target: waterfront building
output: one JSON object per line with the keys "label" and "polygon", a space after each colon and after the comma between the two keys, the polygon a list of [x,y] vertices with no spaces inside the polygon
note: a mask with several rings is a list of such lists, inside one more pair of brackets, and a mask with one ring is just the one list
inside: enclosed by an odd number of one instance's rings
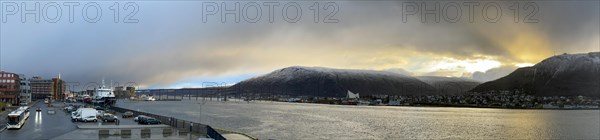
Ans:
{"label": "waterfront building", "polygon": [[135,96],[135,88],[133,87],[127,87],[119,86],[114,88],[114,92],[117,98],[127,98]]}
{"label": "waterfront building", "polygon": [[30,79],[31,91],[32,99],[44,99],[51,96],[52,95],[53,87],[52,80],[46,79],[42,79],[41,77],[35,76]]}
{"label": "waterfront building", "polygon": [[114,87],[113,91],[117,99],[118,98],[124,98],[125,92],[124,88],[121,86],[116,86],[118,87]]}
{"label": "waterfront building", "polygon": [[20,83],[20,90],[21,90],[19,98],[19,105],[28,105],[30,102],[31,104],[31,84],[29,80],[27,80],[26,76],[22,74],[19,75]]}
{"label": "waterfront building", "polygon": [[32,78],[31,80],[30,78],[32,99],[43,99],[47,98],[58,99],[63,99],[66,97],[64,94],[66,90],[66,82],[60,78],[60,74],[57,78],[48,79],[44,79],[38,76],[32,77]]}
{"label": "waterfront building", "polygon": [[132,86],[127,87],[119,86],[114,88],[114,92],[117,98],[127,98],[135,96],[135,87],[130,87]]}
{"label": "waterfront building", "polygon": [[354,93],[349,90],[347,92],[347,97],[345,98],[352,99],[359,99],[360,97],[359,93]]}
{"label": "waterfront building", "polygon": [[131,86],[127,87],[126,86],[127,96],[127,97],[131,97],[135,96],[135,94],[136,88]]}
{"label": "waterfront building", "polygon": [[388,105],[393,106],[398,106],[402,104],[400,103],[402,103],[400,99],[396,98],[391,98],[388,103]]}
{"label": "waterfront building", "polygon": [[0,71],[0,102],[4,102],[9,103],[14,105],[18,104],[18,95],[19,97],[21,91],[20,88],[20,84],[19,80],[20,80],[17,74],[3,71]]}
{"label": "waterfront building", "polygon": [[66,97],[65,90],[66,92],[66,83],[65,81],[61,79],[60,74],[59,75],[57,78],[52,78],[52,87],[53,85],[52,91],[52,95],[53,99],[57,100],[60,99],[65,99]]}

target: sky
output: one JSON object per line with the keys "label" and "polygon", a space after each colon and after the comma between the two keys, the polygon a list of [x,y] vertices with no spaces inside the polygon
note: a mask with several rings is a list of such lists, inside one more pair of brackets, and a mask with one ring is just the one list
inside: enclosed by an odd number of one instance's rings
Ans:
{"label": "sky", "polygon": [[[441,76],[470,78],[481,81],[490,81],[508,74],[519,67],[530,66],[548,57],[564,53],[581,53],[600,51],[600,2],[582,0],[574,1],[430,1],[423,3],[419,1],[309,1],[285,2],[269,1],[172,1],[149,0],[128,2],[116,1],[90,1],[70,3],[63,1],[39,1],[38,14],[32,14],[36,1],[2,1],[0,7],[0,70],[47,78],[55,77],[59,74],[66,81],[80,85],[105,79],[116,85],[131,84],[140,88],[171,88],[202,87],[212,85],[229,85],[279,69],[291,66],[314,66],[335,68],[380,70],[415,76]],[[474,5],[471,11],[469,5]]]}

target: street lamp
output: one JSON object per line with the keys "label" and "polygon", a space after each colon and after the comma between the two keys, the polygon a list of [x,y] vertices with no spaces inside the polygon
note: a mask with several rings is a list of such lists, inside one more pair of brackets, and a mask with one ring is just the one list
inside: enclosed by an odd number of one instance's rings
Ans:
{"label": "street lamp", "polygon": [[199,123],[201,123],[201,118],[202,106],[207,102],[205,101],[201,101],[201,102],[197,104],[201,105],[199,107]]}

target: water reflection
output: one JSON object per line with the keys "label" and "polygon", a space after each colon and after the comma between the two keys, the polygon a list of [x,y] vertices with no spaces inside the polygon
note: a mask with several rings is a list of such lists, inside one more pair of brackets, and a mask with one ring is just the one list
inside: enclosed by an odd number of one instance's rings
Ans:
{"label": "water reflection", "polygon": [[497,119],[492,121],[498,121],[498,129],[496,133],[505,135],[501,137],[517,137],[523,139],[553,139],[552,133],[554,128],[559,126],[552,126],[552,122],[546,120],[553,120],[560,121],[552,118],[552,114],[544,113],[539,110],[514,110],[514,112],[503,114],[497,115]]}
{"label": "water reflection", "polygon": [[44,113],[38,112],[36,110],[34,121],[34,126],[35,126],[33,131],[36,132],[41,132],[42,130],[42,114]]}
{"label": "water reflection", "polygon": [[37,127],[41,125],[42,121],[42,114],[44,113],[38,112],[36,110],[35,121],[35,126]]}
{"label": "water reflection", "polygon": [[[509,109],[461,108],[429,107],[393,107],[371,106],[352,106],[330,105],[266,102],[244,103],[226,102],[208,102],[202,106],[202,122],[215,127],[248,133],[263,139],[279,139],[294,138],[317,139],[597,139],[600,135],[600,112],[596,110],[531,110]],[[197,101],[178,101],[146,102],[128,103],[120,102],[118,106],[143,110],[167,116],[172,116],[188,120],[199,120],[200,107]]]}

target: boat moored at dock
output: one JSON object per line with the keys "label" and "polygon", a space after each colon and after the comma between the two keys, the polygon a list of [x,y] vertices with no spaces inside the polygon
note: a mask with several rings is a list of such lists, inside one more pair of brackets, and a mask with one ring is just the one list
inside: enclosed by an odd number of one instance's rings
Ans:
{"label": "boat moored at dock", "polygon": [[94,95],[92,98],[92,102],[96,104],[105,105],[114,105],[116,102],[116,98],[114,93],[112,89],[110,88],[106,88],[104,84],[104,80],[102,80],[102,86],[94,90]]}

